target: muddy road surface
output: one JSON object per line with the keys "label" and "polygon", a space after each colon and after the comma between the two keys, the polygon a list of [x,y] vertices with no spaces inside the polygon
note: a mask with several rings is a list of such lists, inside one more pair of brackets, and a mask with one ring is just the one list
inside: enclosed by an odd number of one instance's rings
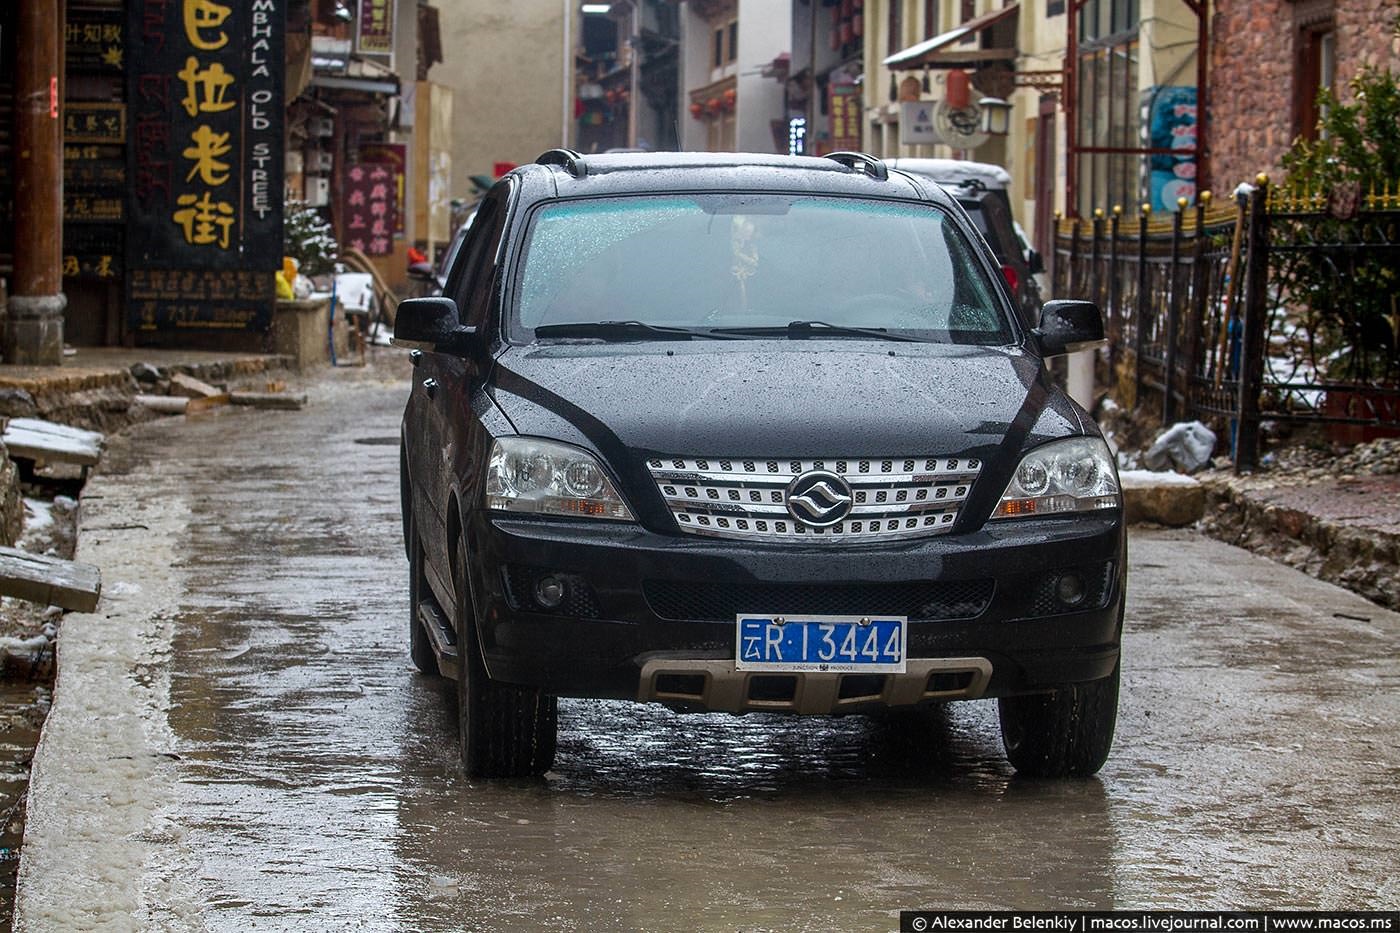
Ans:
{"label": "muddy road surface", "polygon": [[1018,781],[1002,757],[992,703],[972,703],[896,720],[694,716],[618,703],[563,701],[558,764],[541,782],[469,784],[458,770],[451,685],[415,674],[406,655],[407,572],[399,527],[396,436],[408,372],[332,371],[302,412],[226,411],[140,426],[115,445],[105,472],[87,486],[78,558],[101,564],[107,584],[100,612],[65,619],[54,709],[36,760],[19,895],[19,929],[298,930],[574,930],[895,929],[901,907],[1391,907],[1400,904],[1395,855],[1400,839],[1400,617],[1272,563],[1187,532],[1135,532],[1118,745],[1098,780],[1053,782]]}

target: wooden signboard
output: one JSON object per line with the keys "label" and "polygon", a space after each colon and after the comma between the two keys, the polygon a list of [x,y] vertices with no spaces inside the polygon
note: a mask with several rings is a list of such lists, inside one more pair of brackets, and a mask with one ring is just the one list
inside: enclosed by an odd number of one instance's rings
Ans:
{"label": "wooden signboard", "polygon": [[273,272],[281,266],[283,251],[284,0],[132,0],[127,9],[129,139],[127,214],[142,234],[127,243],[127,304],[130,327],[138,331],[196,328],[267,330],[276,296]]}

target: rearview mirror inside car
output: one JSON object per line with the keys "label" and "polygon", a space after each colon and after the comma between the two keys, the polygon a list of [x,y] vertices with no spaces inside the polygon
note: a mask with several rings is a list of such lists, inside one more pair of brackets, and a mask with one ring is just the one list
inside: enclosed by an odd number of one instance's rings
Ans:
{"label": "rearview mirror inside car", "polygon": [[1074,300],[1052,300],[1045,303],[1042,309],[1039,326],[1031,332],[1043,357],[1055,356],[1106,344],[1102,315],[1096,304],[1088,301]]}
{"label": "rearview mirror inside car", "polygon": [[455,300],[443,297],[426,297],[403,300],[396,308],[392,345],[410,349],[457,354],[465,354],[476,328],[460,323]]}

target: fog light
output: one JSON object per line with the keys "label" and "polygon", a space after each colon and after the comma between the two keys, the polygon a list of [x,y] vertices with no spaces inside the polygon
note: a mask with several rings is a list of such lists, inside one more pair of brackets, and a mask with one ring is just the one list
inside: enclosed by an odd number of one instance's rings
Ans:
{"label": "fog light", "polygon": [[1077,573],[1065,573],[1058,577],[1055,586],[1056,597],[1063,605],[1074,606],[1082,602],[1086,595],[1086,587],[1083,579]]}
{"label": "fog light", "polygon": [[546,609],[554,609],[559,607],[563,602],[566,592],[566,584],[556,576],[548,575],[538,579],[534,588],[534,598],[539,605]]}

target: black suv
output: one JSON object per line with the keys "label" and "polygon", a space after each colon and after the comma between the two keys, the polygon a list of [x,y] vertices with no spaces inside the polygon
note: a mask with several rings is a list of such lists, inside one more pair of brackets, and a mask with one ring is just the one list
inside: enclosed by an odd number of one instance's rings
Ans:
{"label": "black suv", "polygon": [[1047,302],[1036,329],[1022,324],[994,260],[959,204],[939,187],[856,152],[817,158],[680,153],[589,156],[555,149],[492,187],[439,296],[400,304],[394,341],[414,350],[415,375],[402,426],[402,507],[410,569],[411,653],[420,670],[457,678],[463,764],[471,776],[540,774],[554,760],[557,696],[633,699],[688,711],[860,714],[960,699],[998,697],[1005,750],[1018,771],[1036,775],[1093,774],[1105,761],[1115,728],[1125,577],[1125,533],[1116,467],[1093,421],[1046,377],[1044,358],[1103,339],[1100,312],[1087,302]]}

